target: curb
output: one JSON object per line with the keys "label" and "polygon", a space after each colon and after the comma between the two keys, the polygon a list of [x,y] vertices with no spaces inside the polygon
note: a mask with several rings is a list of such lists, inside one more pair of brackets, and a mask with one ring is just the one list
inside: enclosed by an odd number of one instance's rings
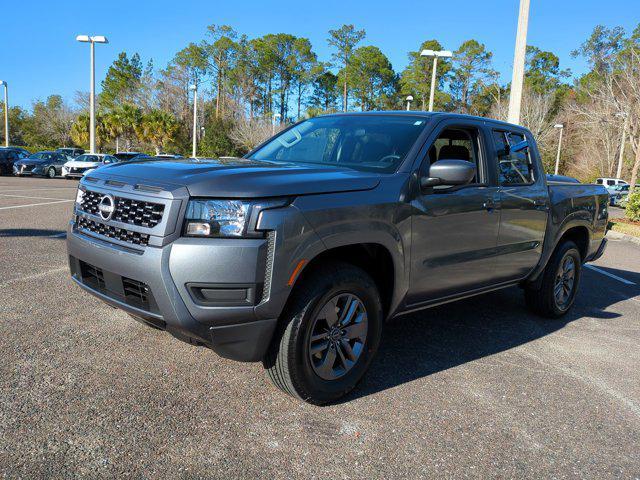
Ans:
{"label": "curb", "polygon": [[640,237],[637,237],[610,230],[606,232],[606,237],[610,239],[617,240],[621,240],[628,241],[635,244],[640,245]]}

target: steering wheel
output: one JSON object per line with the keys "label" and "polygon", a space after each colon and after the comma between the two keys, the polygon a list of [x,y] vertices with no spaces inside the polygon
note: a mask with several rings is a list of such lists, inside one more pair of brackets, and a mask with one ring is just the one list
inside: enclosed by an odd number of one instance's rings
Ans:
{"label": "steering wheel", "polygon": [[390,163],[394,160],[397,160],[401,158],[399,155],[394,154],[390,154],[383,157],[379,160],[382,163]]}

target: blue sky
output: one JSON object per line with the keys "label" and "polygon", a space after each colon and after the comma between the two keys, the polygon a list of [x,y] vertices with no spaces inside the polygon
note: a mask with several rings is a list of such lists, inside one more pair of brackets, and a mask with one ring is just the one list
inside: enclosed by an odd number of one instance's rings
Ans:
{"label": "blue sky", "polygon": [[[228,24],[251,37],[273,32],[285,32],[310,38],[321,59],[328,59],[331,52],[326,42],[328,30],[349,22],[367,31],[366,42],[380,47],[398,72],[407,64],[407,51],[417,49],[421,41],[435,37],[448,49],[454,50],[466,39],[474,38],[484,43],[494,54],[494,67],[501,72],[503,81],[509,81],[519,0],[452,0],[446,1],[418,0],[360,0],[266,1],[262,0],[208,1],[122,0],[100,1],[25,1],[7,0],[2,7],[4,20],[0,33],[0,79],[6,80],[10,87],[10,104],[30,107],[33,101],[57,92],[71,101],[76,90],[88,90],[89,48],[73,40],[78,33],[107,35],[111,44],[97,46],[96,75],[98,86],[110,64],[120,51],[138,52],[145,62],[152,57],[156,67],[164,67],[177,51],[192,41],[197,42],[203,39],[208,24]],[[630,32],[640,21],[640,6],[636,0],[531,0],[528,43],[560,55],[562,68],[569,68],[578,75],[587,68],[582,60],[570,58],[570,52],[588,36],[595,25],[621,26]]]}

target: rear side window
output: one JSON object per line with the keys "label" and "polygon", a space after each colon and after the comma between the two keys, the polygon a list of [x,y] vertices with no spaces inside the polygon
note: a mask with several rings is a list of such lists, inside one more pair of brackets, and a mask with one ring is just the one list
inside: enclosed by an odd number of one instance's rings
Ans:
{"label": "rear side window", "polygon": [[493,131],[493,136],[496,149],[498,165],[498,172],[500,185],[528,185],[534,183],[534,174],[533,165],[531,159],[530,147],[525,144],[525,137],[519,133],[504,131]]}
{"label": "rear side window", "polygon": [[610,186],[615,185],[615,181],[613,180],[607,180],[607,185]]}

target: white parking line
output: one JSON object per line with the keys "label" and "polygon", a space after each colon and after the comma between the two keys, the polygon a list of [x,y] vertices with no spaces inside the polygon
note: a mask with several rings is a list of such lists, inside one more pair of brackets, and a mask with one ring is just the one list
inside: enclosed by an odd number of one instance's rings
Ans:
{"label": "white parking line", "polygon": [[62,200],[61,198],[49,197],[28,196],[22,195],[2,194],[0,194],[0,197],[21,198],[44,199],[42,200]]}
{"label": "white parking line", "polygon": [[[51,188],[36,188],[18,189],[0,190],[0,191],[5,192],[17,192],[32,191],[63,190],[72,189],[76,191],[77,187],[53,187]],[[2,187],[0,184],[0,188]]]}
{"label": "white parking line", "polygon": [[14,206],[0,207],[0,210],[23,208],[42,205],[48,205],[61,203],[68,202],[73,202],[76,200],[61,200],[53,202],[48,202],[31,204]]}
{"label": "white parking line", "polygon": [[628,285],[635,285],[635,283],[633,282],[623,278],[610,273],[597,267],[593,266],[594,265],[585,264],[585,267],[611,278],[621,282]]}

